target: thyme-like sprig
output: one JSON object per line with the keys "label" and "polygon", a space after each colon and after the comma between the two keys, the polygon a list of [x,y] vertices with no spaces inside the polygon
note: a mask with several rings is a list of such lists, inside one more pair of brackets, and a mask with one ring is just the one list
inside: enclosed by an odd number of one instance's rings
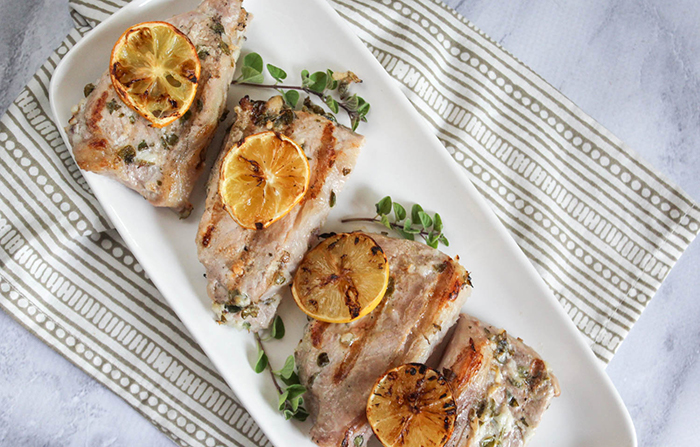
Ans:
{"label": "thyme-like sprig", "polygon": [[[294,110],[299,102],[301,92],[318,97],[332,113],[321,113],[336,122],[335,115],[342,109],[347,112],[353,130],[356,130],[360,122],[367,122],[366,117],[370,109],[370,104],[360,96],[351,93],[349,88],[352,83],[362,83],[361,79],[351,72],[335,72],[328,70],[311,73],[307,70],[301,70],[301,85],[285,85],[281,83],[287,78],[287,73],[282,69],[271,64],[266,64],[267,71],[274,80],[275,84],[264,84],[265,76],[263,59],[258,53],[249,53],[243,59],[240,77],[234,80],[234,84],[257,87],[276,89],[283,97],[285,101]],[[304,100],[303,105],[318,113],[317,108],[323,109],[316,105],[309,107],[308,102]],[[338,99],[334,98],[333,93],[335,93]]]}
{"label": "thyme-like sprig", "polygon": [[[308,412],[303,406],[303,395],[306,391],[305,387],[301,385],[297,374],[295,371],[295,361],[293,355],[288,356],[283,367],[279,370],[275,371],[272,367],[264,347],[263,340],[258,333],[254,333],[258,349],[257,360],[253,368],[256,373],[262,373],[266,368],[269,372],[274,385],[277,390],[279,395],[278,408],[287,420],[293,418],[300,421],[305,421],[308,416]],[[280,339],[284,336],[284,326],[281,318],[277,316],[274,321],[270,333],[271,338]],[[280,383],[280,380],[285,385],[284,389]]]}
{"label": "thyme-like sprig", "polygon": [[[436,212],[432,217],[418,204],[414,204],[411,209],[411,214],[408,218],[406,210],[399,202],[393,202],[390,196],[386,196],[374,205],[378,214],[372,218],[348,218],[340,220],[342,223],[351,222],[373,222],[382,224],[387,228],[395,231],[405,239],[414,240],[416,235],[420,235],[429,246],[436,249],[440,243],[449,247],[449,241],[443,233],[443,223],[440,215]],[[390,219],[393,209],[393,220]]]}

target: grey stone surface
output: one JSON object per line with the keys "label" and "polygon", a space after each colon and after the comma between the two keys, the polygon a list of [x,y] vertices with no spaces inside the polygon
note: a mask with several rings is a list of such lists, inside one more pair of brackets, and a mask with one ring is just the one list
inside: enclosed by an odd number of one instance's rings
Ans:
{"label": "grey stone surface", "polygon": [[[632,1],[598,0],[446,0],[450,4],[590,114],[696,199],[700,200],[700,92],[699,88],[700,60],[700,3],[693,0],[648,0]],[[0,434],[0,445],[87,445],[91,446],[130,445],[170,445],[170,441],[132,408],[32,336],[9,317],[0,313]],[[696,241],[681,259],[630,334],[607,369],[634,419],[640,446],[696,445],[700,436],[700,425],[696,422],[700,407],[700,300],[696,299],[700,285],[700,244]],[[0,0],[0,114],[71,27],[66,0]]]}
{"label": "grey stone surface", "polygon": [[27,82],[45,60],[61,42],[72,26],[66,0],[0,0],[0,116],[4,114],[5,110],[16,97]]}

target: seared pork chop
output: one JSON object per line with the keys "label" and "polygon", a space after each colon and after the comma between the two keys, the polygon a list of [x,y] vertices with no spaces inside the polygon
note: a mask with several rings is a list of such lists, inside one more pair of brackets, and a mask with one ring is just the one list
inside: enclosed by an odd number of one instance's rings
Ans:
{"label": "seared pork chop", "polygon": [[70,120],[67,130],[76,160],[81,169],[96,172],[113,178],[139,193],[155,206],[173,208],[185,218],[191,209],[188,199],[197,178],[202,172],[206,152],[222,114],[249,16],[242,7],[240,0],[205,0],[196,10],[173,17],[168,21],[189,37],[197,49],[201,62],[201,71],[196,98],[188,113],[174,122],[162,128],[151,127],[149,122],[124,104],[114,91],[108,71],[104,73],[93,89],[80,104]]}
{"label": "seared pork chop", "polygon": [[451,383],[454,391],[458,414],[454,432],[447,446],[452,447],[477,447],[486,446],[519,447],[525,445],[539,423],[543,413],[548,407],[552,398],[559,395],[559,387],[556,379],[539,355],[519,339],[510,336],[504,331],[485,324],[473,317],[462,314],[454,334],[447,347],[440,364],[440,368]]}
{"label": "seared pork chop", "polygon": [[390,283],[384,298],[377,308],[365,317],[347,324],[332,324],[311,320],[295,353],[301,383],[306,387],[305,402],[314,423],[311,433],[312,439],[320,446],[352,446],[366,443],[372,432],[365,415],[365,406],[371,390],[377,379],[389,369],[408,362],[425,362],[458,317],[460,310],[471,291],[470,275],[457,261],[444,254],[421,243],[370,234],[386,254],[390,268]]}
{"label": "seared pork chop", "polygon": [[[280,300],[279,290],[291,281],[293,273],[309,247],[316,242],[316,233],[324,222],[331,208],[332,196],[338,194],[354,167],[365,138],[319,115],[306,111],[292,111],[279,96],[267,101],[252,101],[245,96],[236,108],[236,120],[224,144],[224,148],[213,169],[209,182],[205,211],[196,237],[199,259],[206,268],[209,296],[214,302],[213,308],[220,322],[256,331],[268,327],[274,316]],[[271,129],[291,138],[303,148],[309,160],[310,170],[309,188],[301,202],[286,215],[266,228],[259,230],[243,228],[236,223],[224,208],[218,189],[220,166],[228,148],[250,135]]]}

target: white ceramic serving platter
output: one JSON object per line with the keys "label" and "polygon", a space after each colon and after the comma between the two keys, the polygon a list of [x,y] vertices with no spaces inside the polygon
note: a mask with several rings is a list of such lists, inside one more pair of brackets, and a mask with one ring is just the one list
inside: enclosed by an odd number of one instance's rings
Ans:
{"label": "white ceramic serving platter", "polygon": [[[381,232],[381,227],[339,224],[344,216],[373,216],[373,204],[386,194],[407,205],[418,202],[429,211],[441,213],[451,245],[443,251],[458,256],[471,273],[476,287],[464,310],[525,340],[548,361],[559,379],[562,393],[551,405],[530,445],[566,447],[627,447],[636,445],[634,429],[621,399],[590,349],[520,249],[396,84],[344,22],[324,0],[246,0],[245,7],[254,14],[243,52],[257,51],[269,62],[286,69],[292,82],[299,82],[298,74],[304,67],[312,71],[330,68],[337,71],[352,70],[365,81],[356,90],[372,104],[369,121],[359,127],[368,139],[357,165],[328,220],[325,231],[364,229]],[[115,182],[92,173],[85,173],[86,179],[120,234],[163,295],[275,446],[313,446],[308,435],[309,423],[287,422],[276,410],[277,397],[266,374],[256,375],[251,368],[256,351],[252,335],[215,324],[205,289],[204,268],[198,263],[194,238],[204,203],[205,173],[191,198],[196,211],[184,222],[169,210],[153,208],[138,195]],[[52,109],[66,144],[65,127],[72,107],[82,98],[84,84],[95,81],[106,69],[112,45],[127,26],[143,21],[163,19],[198,6],[198,0],[135,0],[92,31],[66,55],[53,76],[50,91]],[[287,296],[280,309],[288,330],[284,341],[268,343],[272,363],[279,368],[300,339],[306,319]],[[262,100],[270,90],[231,87],[227,106],[231,110],[245,93]],[[210,164],[220,146],[221,128],[209,154]]]}

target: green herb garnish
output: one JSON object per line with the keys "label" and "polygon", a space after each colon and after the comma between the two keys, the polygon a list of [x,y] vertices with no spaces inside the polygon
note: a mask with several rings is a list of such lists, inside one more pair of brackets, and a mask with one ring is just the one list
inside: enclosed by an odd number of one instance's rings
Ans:
{"label": "green herb garnish", "polygon": [[285,334],[285,327],[282,319],[278,314],[273,321],[271,328],[270,334],[272,338],[277,339],[282,339]]}
{"label": "green herb garnish", "polygon": [[106,107],[110,114],[111,114],[115,111],[121,108],[121,105],[117,103],[118,102],[114,99],[112,99],[112,100],[106,103]]}
{"label": "green herb garnish", "polygon": [[214,16],[212,19],[212,23],[210,26],[211,30],[215,33],[220,36],[220,35],[225,34],[225,30],[221,22],[221,17],[219,16]]}
{"label": "green herb garnish", "polygon": [[219,43],[219,47],[222,51],[222,52],[228,56],[231,54],[230,48],[228,44],[222,40],[220,40]]}
{"label": "green herb garnish", "polygon": [[[395,231],[404,238],[410,240],[414,240],[416,235],[420,235],[429,246],[436,249],[440,243],[449,247],[449,241],[443,233],[443,223],[439,214],[435,213],[432,217],[427,213],[423,209],[420,205],[414,204],[411,209],[411,216],[408,218],[406,210],[402,205],[397,202],[393,202],[390,196],[386,196],[375,204],[377,215],[373,218],[347,218],[340,221],[344,223],[349,222],[374,222],[382,224],[387,228]],[[393,219],[390,218],[393,209]]]}
{"label": "green herb garnish", "polygon": [[85,85],[84,90],[84,96],[86,97],[90,95],[95,88],[95,85],[91,83],[89,83]]}
{"label": "green herb garnish", "polygon": [[197,54],[200,61],[204,61],[210,54],[207,48],[202,46],[197,45],[196,51],[197,49]]}
{"label": "green herb garnish", "polygon": [[[286,103],[292,108],[296,108],[300,98],[299,91],[318,97],[331,112],[327,114],[324,109],[316,105],[311,106],[304,100],[304,107],[337,123],[335,115],[342,109],[347,112],[352,129],[356,130],[360,122],[367,122],[366,117],[370,109],[370,104],[361,97],[350,92],[350,85],[354,83],[362,83],[361,79],[351,72],[334,72],[329,69],[325,71],[319,71],[311,73],[307,70],[301,70],[301,85],[280,85],[282,81],[287,78],[287,73],[282,69],[271,64],[265,65],[261,56],[256,53],[249,53],[243,59],[241,67],[241,74],[233,83],[238,84],[275,89],[282,95]],[[265,79],[264,66],[276,84],[263,84]]]}
{"label": "green herb garnish", "polygon": [[119,150],[117,155],[126,163],[124,164],[129,164],[133,163],[136,154],[133,147],[130,145],[126,145],[128,146],[125,146]]}
{"label": "green herb garnish", "polygon": [[[257,360],[254,366],[254,372],[260,373],[267,369],[270,373],[273,383],[279,394],[278,409],[284,416],[288,420],[293,418],[300,421],[305,421],[308,416],[308,412],[303,406],[303,395],[306,391],[306,388],[300,384],[298,376],[295,371],[295,363],[293,355],[288,356],[282,368],[277,371],[273,370],[269,362],[269,360],[264,348],[263,341],[257,333],[255,335],[258,347],[258,351]],[[278,378],[287,387],[283,389],[278,380]]]}

